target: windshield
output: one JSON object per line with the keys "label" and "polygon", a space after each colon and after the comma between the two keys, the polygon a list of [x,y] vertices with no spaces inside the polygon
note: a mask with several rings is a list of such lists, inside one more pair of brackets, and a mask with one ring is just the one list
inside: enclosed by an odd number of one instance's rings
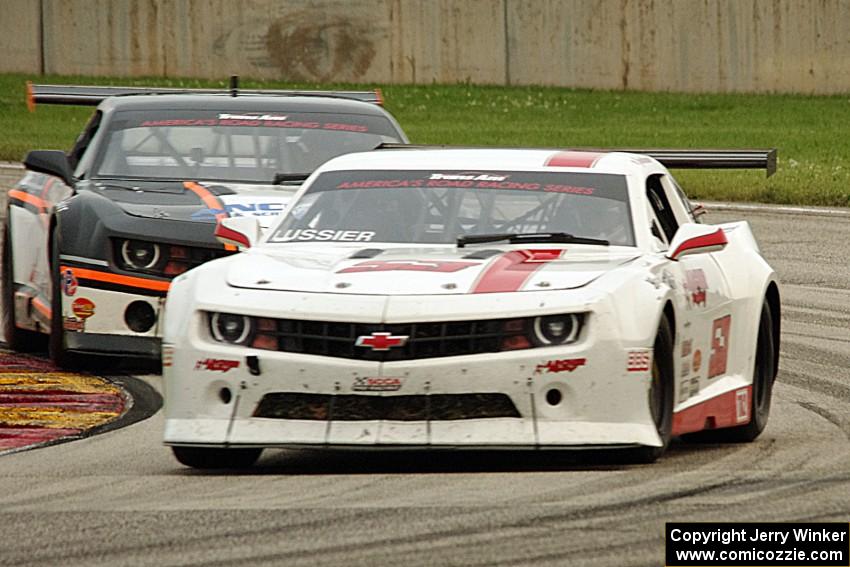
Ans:
{"label": "windshield", "polygon": [[357,170],[328,172],[318,176],[307,191],[292,208],[269,239],[272,243],[337,241],[342,242],[453,243],[462,235],[549,233],[558,232],[580,237],[607,240],[613,245],[634,246],[634,238],[625,176],[591,173],[486,171],[377,171]]}
{"label": "windshield", "polygon": [[373,149],[382,142],[401,142],[396,129],[386,117],[352,114],[267,112],[233,113],[218,111],[158,111],[118,111],[112,119],[92,176],[98,178],[180,179],[261,182],[272,183],[276,174],[309,174],[325,161],[342,154]]}

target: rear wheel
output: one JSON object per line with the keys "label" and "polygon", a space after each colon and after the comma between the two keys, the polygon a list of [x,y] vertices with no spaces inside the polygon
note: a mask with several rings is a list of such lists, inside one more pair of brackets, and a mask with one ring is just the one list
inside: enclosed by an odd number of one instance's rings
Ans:
{"label": "rear wheel", "polygon": [[671,437],[673,416],[674,379],[673,360],[673,337],[669,321],[663,316],[654,343],[654,348],[651,375],[651,383],[648,394],[648,400],[650,411],[658,434],[663,444],[659,447],[642,447],[626,450],[625,455],[628,462],[641,463],[649,463],[653,462],[663,455],[669,445]]}
{"label": "rear wheel", "polygon": [[186,466],[199,469],[230,469],[249,468],[257,461],[263,449],[257,448],[225,449],[190,447],[172,447],[173,454],[180,463]]}
{"label": "rear wheel", "polygon": [[11,223],[8,209],[3,231],[2,262],[2,293],[3,313],[2,325],[7,345],[14,351],[25,352],[37,350],[44,347],[44,337],[38,332],[18,328],[16,324],[15,305],[15,297],[13,249],[11,239]]}
{"label": "rear wheel", "polygon": [[713,443],[732,442],[750,442],[756,439],[764,429],[768,420],[772,396],[772,389],[776,374],[775,361],[775,338],[773,334],[772,314],[768,304],[765,300],[761,311],[755,355],[755,364],[750,402],[750,422],[744,425],[728,428],[695,432],[682,437],[688,441]]}

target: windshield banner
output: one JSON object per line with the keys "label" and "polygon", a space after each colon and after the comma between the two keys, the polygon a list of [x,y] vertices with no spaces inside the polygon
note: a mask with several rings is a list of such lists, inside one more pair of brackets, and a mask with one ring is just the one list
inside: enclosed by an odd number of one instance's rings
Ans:
{"label": "windshield banner", "polygon": [[624,176],[607,174],[576,172],[522,172],[484,171],[421,171],[388,171],[356,170],[329,172],[321,175],[309,189],[308,193],[353,189],[442,188],[467,189],[489,189],[582,195],[627,201],[627,194]]}

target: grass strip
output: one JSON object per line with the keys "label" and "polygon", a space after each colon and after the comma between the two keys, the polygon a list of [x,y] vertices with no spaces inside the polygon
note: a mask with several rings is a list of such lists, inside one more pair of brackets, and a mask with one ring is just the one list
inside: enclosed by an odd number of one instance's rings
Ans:
{"label": "grass strip", "polygon": [[[850,121],[850,95],[832,96],[656,93],[576,90],[550,87],[508,87],[459,84],[455,85],[382,85],[387,109],[395,115],[414,143],[491,146],[570,147],[751,148],[775,147],[779,149],[779,172],[769,179],[758,171],[679,171],[674,173],[693,198],[829,206],[850,206],[850,139],[843,130]],[[29,149],[69,148],[92,111],[89,107],[39,106],[35,114],[27,111],[24,95],[25,80],[43,83],[92,84],[185,87],[226,87],[226,81],[148,78],[40,77],[6,73],[0,76],[0,160],[20,160]],[[324,85],[242,80],[243,88],[370,88],[374,85]]]}

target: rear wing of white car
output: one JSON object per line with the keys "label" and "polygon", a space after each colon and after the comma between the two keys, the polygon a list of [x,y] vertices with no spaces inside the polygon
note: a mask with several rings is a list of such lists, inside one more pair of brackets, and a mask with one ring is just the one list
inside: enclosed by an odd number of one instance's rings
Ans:
{"label": "rear wing of white car", "polygon": [[[777,163],[777,149],[771,149],[648,149],[626,148],[531,148],[535,149],[549,149],[556,151],[623,152],[646,155],[655,159],[668,168],[691,169],[765,169],[768,177],[776,173]],[[384,143],[375,149],[425,149],[429,148],[440,149],[461,149],[461,146],[453,146],[398,144]],[[486,149],[481,146],[475,149]]]}
{"label": "rear wing of white car", "polygon": [[333,91],[311,90],[269,90],[239,89],[238,78],[233,76],[227,89],[209,89],[109,86],[51,85],[27,83],[27,101],[30,112],[35,109],[36,104],[44,104],[96,106],[108,97],[159,94],[212,94],[236,96],[307,96],[341,98],[351,99],[383,106],[383,97],[379,88],[372,91]]}

